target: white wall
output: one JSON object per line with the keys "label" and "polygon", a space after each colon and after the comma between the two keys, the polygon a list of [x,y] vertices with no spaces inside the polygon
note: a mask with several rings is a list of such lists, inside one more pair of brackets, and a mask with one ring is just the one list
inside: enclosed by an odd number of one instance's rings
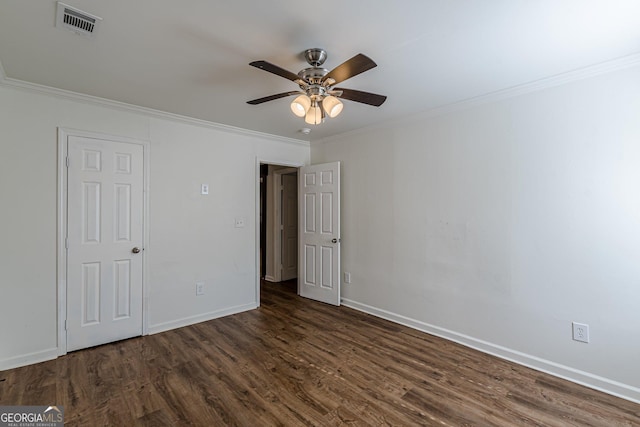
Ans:
{"label": "white wall", "polygon": [[[342,269],[351,273],[352,283],[343,285],[342,295],[346,304],[617,394],[640,402],[640,68],[632,68],[436,117],[420,116],[311,145],[311,163],[342,161]],[[585,345],[571,340],[571,321],[590,324],[591,342]]]}
{"label": "white wall", "polygon": [[[309,163],[309,146],[248,133],[233,132],[160,118],[127,110],[67,99],[0,85],[0,290],[0,370],[54,357],[57,352],[56,321],[56,227],[57,127],[66,127],[150,141],[150,244],[146,249],[149,295],[149,329],[152,333],[256,306],[256,159],[268,159],[285,163]],[[205,281],[205,296],[195,297],[195,281]],[[210,184],[210,196],[199,195],[201,183]],[[234,217],[244,217],[246,228],[234,228]]]}

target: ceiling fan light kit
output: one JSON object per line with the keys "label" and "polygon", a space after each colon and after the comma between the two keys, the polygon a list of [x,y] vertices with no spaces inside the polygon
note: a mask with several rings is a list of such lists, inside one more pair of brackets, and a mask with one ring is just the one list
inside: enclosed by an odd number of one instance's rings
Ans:
{"label": "ceiling fan light kit", "polygon": [[292,91],[273,95],[249,101],[249,104],[254,105],[289,96],[298,95],[292,102],[290,106],[293,113],[300,118],[304,117],[306,123],[316,125],[322,123],[327,115],[332,118],[337,117],[343,109],[343,104],[338,98],[345,99],[374,106],[379,106],[386,101],[386,96],[354,90],[333,87],[339,83],[377,66],[375,62],[363,54],[359,54],[343,63],[331,71],[321,67],[327,57],[326,50],[317,49],[308,49],[304,52],[305,58],[311,67],[306,68],[295,74],[263,60],[251,62],[250,65],[283,77],[299,85],[300,91]]}
{"label": "ceiling fan light kit", "polygon": [[328,116],[332,118],[337,117],[343,109],[343,103],[339,99],[332,95],[328,95],[322,100],[322,105]]}
{"label": "ceiling fan light kit", "polygon": [[315,100],[311,107],[310,107],[305,116],[305,123],[316,125],[321,123],[324,119],[324,112]]}
{"label": "ceiling fan light kit", "polygon": [[300,95],[292,101],[291,106],[292,111],[296,116],[300,117],[304,117],[311,106],[311,99],[305,94]]}

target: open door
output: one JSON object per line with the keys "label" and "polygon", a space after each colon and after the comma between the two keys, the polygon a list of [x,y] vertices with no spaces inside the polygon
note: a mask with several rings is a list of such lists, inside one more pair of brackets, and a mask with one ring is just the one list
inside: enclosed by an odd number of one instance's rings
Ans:
{"label": "open door", "polygon": [[299,291],[301,296],[330,304],[340,305],[340,162],[307,166],[300,168],[298,189],[299,217]]}

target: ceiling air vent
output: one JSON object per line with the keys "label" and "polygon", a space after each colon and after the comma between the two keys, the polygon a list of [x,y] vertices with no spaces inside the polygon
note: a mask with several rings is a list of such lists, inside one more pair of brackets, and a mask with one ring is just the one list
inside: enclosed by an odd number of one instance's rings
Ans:
{"label": "ceiling air vent", "polygon": [[57,15],[56,26],[62,28],[68,29],[80,35],[94,35],[98,26],[102,18],[95,16],[72,7],[61,2],[57,2]]}

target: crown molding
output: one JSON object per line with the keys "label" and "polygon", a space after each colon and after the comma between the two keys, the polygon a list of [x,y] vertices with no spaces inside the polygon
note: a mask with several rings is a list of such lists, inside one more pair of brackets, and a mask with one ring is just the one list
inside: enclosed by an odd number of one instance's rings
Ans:
{"label": "crown molding", "polygon": [[136,113],[155,118],[164,119],[226,132],[236,134],[248,136],[296,145],[309,147],[311,142],[251,130],[190,117],[108,99],[38,84],[24,81],[7,77],[4,73],[0,62],[0,85],[22,90],[34,92],[54,97],[106,107],[128,112]]}
{"label": "crown molding", "polygon": [[562,73],[530,82],[503,89],[430,109],[400,118],[382,122],[377,124],[336,135],[313,141],[313,145],[318,145],[369,132],[373,130],[387,127],[391,125],[399,125],[442,116],[480,106],[566,84],[629,68],[640,65],[640,52],[626,56]]}

